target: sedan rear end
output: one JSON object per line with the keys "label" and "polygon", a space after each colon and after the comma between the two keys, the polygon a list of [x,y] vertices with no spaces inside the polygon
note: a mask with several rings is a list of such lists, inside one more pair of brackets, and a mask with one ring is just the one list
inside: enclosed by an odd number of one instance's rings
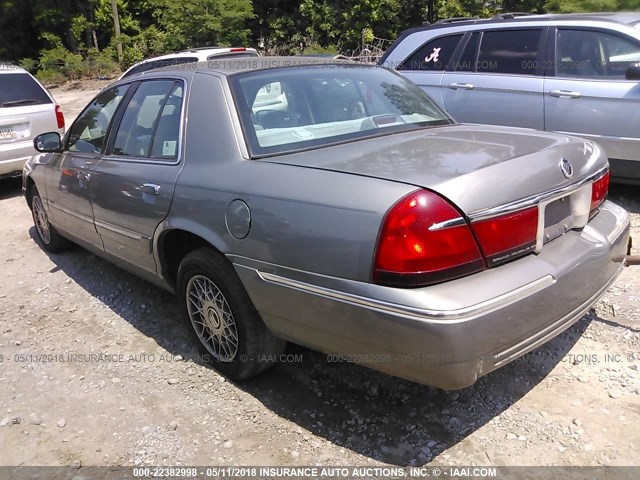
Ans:
{"label": "sedan rear end", "polygon": [[[541,345],[577,321],[596,302],[623,269],[629,234],[629,221],[625,210],[606,200],[609,182],[608,160],[597,144],[575,138],[515,128],[456,125],[416,88],[381,69],[372,71],[346,66],[342,68],[314,68],[242,74],[232,79],[238,104],[255,102],[255,92],[267,85],[279,85],[292,100],[282,111],[240,110],[250,153],[261,161],[405,184],[407,193],[393,199],[381,217],[378,230],[364,235],[377,239],[367,253],[360,248],[354,259],[370,262],[366,278],[354,269],[352,278],[333,278],[332,272],[345,271],[345,262],[333,266],[329,256],[325,272],[304,271],[302,263],[291,269],[270,265],[260,269],[239,259],[239,273],[267,325],[276,335],[394,375],[447,389],[468,387],[479,377]],[[320,229],[330,240],[334,226],[342,227],[346,238],[356,237],[351,230],[363,230],[372,213],[354,214],[366,201],[342,206],[349,213],[335,212],[334,220]],[[386,196],[384,191],[368,189],[366,181],[353,181],[354,197]],[[332,249],[321,236],[313,241],[315,256]],[[315,228],[303,220],[297,220],[301,232]],[[340,195],[327,191],[330,202],[339,202]],[[301,92],[307,92],[307,106],[300,107]],[[288,235],[295,239],[296,225],[288,225]]]}

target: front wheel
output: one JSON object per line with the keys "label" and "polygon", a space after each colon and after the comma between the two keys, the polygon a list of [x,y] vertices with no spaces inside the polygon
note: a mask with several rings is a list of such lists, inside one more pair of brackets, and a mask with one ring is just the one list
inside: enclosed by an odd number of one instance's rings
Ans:
{"label": "front wheel", "polygon": [[273,336],[264,324],[243,286],[232,267],[225,258],[208,248],[203,248],[190,253],[184,257],[179,267],[178,276],[178,292],[182,311],[201,351],[205,354],[205,358],[221,373],[233,380],[243,380],[254,376],[272,366],[284,349],[286,342]]}
{"label": "front wheel", "polygon": [[43,248],[50,253],[59,253],[68,249],[73,244],[68,240],[61,236],[49,222],[47,213],[44,207],[43,202],[35,185],[33,185],[30,191],[32,216],[38,239]]}

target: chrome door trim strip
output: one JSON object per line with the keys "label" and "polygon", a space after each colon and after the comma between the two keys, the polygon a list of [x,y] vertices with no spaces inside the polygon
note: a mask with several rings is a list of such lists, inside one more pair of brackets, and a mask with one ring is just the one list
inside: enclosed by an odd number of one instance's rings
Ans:
{"label": "chrome door trim strip", "polygon": [[48,206],[71,216],[80,220],[82,220],[93,225],[94,221],[92,217],[73,211],[61,206],[57,203],[47,200],[46,203]]}
{"label": "chrome door trim strip", "polygon": [[552,132],[565,135],[578,136],[594,140],[595,141],[601,140],[620,141],[624,141],[635,142],[640,143],[640,138],[630,137],[603,135],[587,133],[573,132],[559,131],[555,130]]}
{"label": "chrome door trim strip", "polygon": [[110,231],[127,237],[136,240],[150,240],[150,237],[145,236],[136,232],[105,222],[101,220],[96,219],[95,222],[96,227],[100,227]]}

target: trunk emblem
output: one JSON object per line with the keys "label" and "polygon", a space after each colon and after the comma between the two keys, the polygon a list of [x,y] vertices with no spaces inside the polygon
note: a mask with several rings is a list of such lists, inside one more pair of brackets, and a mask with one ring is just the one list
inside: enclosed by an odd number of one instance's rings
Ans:
{"label": "trunk emblem", "polygon": [[570,161],[567,159],[563,157],[560,162],[560,168],[563,174],[566,178],[571,178],[573,175],[573,167]]}

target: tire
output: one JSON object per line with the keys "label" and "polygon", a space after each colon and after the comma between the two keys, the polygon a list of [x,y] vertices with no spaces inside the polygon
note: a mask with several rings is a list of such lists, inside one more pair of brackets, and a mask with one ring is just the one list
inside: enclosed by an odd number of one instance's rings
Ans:
{"label": "tire", "polygon": [[225,258],[209,248],[201,248],[186,255],[180,264],[178,272],[177,290],[183,315],[205,358],[211,365],[228,378],[235,381],[246,380],[273,366],[286,346],[286,342],[272,335],[263,322],[233,268]]}
{"label": "tire", "polygon": [[51,253],[59,253],[69,249],[73,244],[67,239],[59,234],[55,228],[49,223],[48,216],[44,206],[43,202],[35,185],[33,185],[29,192],[31,201],[30,203],[34,224],[39,242],[43,249]]}

